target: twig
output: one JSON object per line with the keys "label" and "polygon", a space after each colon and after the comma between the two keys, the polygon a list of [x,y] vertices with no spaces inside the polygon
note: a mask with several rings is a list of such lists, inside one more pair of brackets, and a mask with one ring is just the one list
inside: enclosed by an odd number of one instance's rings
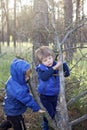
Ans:
{"label": "twig", "polygon": [[85,91],[72,98],[67,104],[69,106],[73,103],[78,99],[86,95],[87,94],[87,90],[85,90]]}
{"label": "twig", "polygon": [[86,114],[81,117],[75,120],[70,122],[71,127],[73,125],[75,125],[87,119],[87,114]]}

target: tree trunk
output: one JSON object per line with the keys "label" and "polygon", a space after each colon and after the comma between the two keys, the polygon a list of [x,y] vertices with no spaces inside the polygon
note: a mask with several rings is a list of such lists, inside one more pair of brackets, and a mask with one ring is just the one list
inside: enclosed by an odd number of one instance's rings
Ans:
{"label": "tree trunk", "polygon": [[16,47],[16,0],[14,0],[14,32],[13,37],[14,43],[14,47]]}
{"label": "tree trunk", "polygon": [[[57,124],[58,128],[61,130],[71,130],[71,126],[69,124],[69,120],[67,107],[65,95],[65,84],[63,70],[63,65],[62,65],[59,72],[60,80],[60,93],[59,100],[57,106],[57,112],[55,116],[55,117]],[[55,42],[57,43],[55,43],[57,46],[57,48],[59,51],[60,60],[63,61],[62,58],[62,52],[58,37],[58,33],[57,35],[56,31],[55,29]]]}
{"label": "tree trunk", "polygon": [[1,2],[2,12],[2,16],[1,20],[2,24],[2,36],[1,40],[4,45],[4,4],[2,0]]}
{"label": "tree trunk", "polygon": [[33,28],[33,43],[35,48],[39,48],[37,47],[44,45],[48,45],[48,33],[46,29],[48,26],[48,8],[47,3],[43,0],[35,0],[34,3],[34,13]]}
{"label": "tree trunk", "polygon": [[[64,0],[64,14],[65,26],[66,34],[71,28],[72,30],[72,20],[73,16],[72,18],[73,14],[73,7],[72,0]],[[72,46],[73,48],[73,35],[71,34],[66,41],[65,45],[64,43],[65,50],[68,49]],[[73,55],[73,51],[69,50],[65,53],[67,54],[67,57],[70,61]],[[69,29],[68,30],[68,28],[69,28]]]}
{"label": "tree trunk", "polygon": [[9,0],[7,0],[6,3],[6,10],[7,8],[6,16],[7,28],[7,43],[9,47],[9,38],[10,40],[9,36],[10,38],[9,33],[9,13],[8,4]]}

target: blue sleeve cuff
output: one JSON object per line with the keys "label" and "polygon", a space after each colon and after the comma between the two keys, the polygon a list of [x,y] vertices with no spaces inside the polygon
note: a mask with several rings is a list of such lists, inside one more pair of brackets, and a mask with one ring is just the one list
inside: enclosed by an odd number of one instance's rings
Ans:
{"label": "blue sleeve cuff", "polygon": [[64,62],[63,65],[64,77],[66,77],[70,76],[70,71],[68,66],[66,62]]}

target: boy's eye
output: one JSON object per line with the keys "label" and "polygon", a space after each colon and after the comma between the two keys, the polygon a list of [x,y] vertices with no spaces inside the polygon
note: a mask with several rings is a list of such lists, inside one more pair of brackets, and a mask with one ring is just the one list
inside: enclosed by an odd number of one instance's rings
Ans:
{"label": "boy's eye", "polygon": [[44,62],[45,62],[48,60],[46,59],[41,60]]}
{"label": "boy's eye", "polygon": [[49,59],[53,58],[51,57],[53,56],[49,56]]}
{"label": "boy's eye", "polygon": [[51,57],[48,58],[51,59]]}

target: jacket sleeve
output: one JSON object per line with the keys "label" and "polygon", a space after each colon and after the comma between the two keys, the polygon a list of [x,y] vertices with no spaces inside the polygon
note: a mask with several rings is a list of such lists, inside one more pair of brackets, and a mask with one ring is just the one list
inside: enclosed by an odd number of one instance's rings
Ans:
{"label": "jacket sleeve", "polygon": [[68,66],[66,62],[64,62],[63,65],[64,77],[66,77],[70,76],[70,71]]}
{"label": "jacket sleeve", "polygon": [[34,112],[38,111],[40,108],[38,104],[36,102],[32,96],[29,92],[21,91],[20,90],[16,97],[17,99],[18,100],[22,103],[27,107],[31,108]]}
{"label": "jacket sleeve", "polygon": [[45,71],[40,70],[39,68],[38,73],[38,74],[41,80],[42,79],[44,81],[48,80],[50,76],[52,76],[54,72],[53,68],[52,67],[47,70]]}

